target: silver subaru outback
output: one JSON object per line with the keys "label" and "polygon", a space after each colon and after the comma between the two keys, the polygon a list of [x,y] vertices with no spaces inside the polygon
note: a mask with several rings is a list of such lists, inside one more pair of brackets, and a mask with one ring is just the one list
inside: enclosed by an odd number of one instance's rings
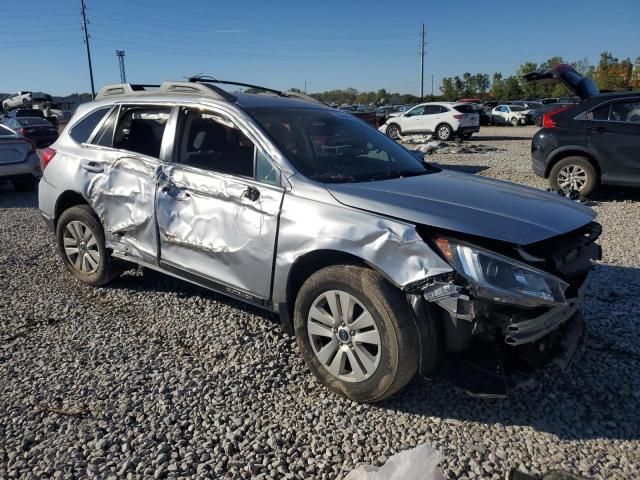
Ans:
{"label": "silver subaru outback", "polygon": [[[436,168],[347,112],[338,111],[300,94],[264,89],[259,94],[231,93],[220,84],[245,85],[201,77],[184,82],[166,82],[154,88],[125,84],[104,87],[93,102],[81,106],[56,143],[43,153],[43,177],[39,186],[39,204],[43,217],[54,233],[63,264],[78,280],[97,287],[114,279],[133,263],[174,276],[279,314],[283,328],[294,336],[310,370],[326,387],[355,401],[376,402],[396,393],[417,374],[432,377],[447,371],[461,372],[459,365],[477,366],[478,351],[500,352],[499,372],[513,364],[559,350],[562,340],[583,325],[578,310],[582,289],[593,261],[601,256],[596,240],[600,232],[593,210],[552,193]],[[492,382],[473,375],[469,390],[479,393]]]}

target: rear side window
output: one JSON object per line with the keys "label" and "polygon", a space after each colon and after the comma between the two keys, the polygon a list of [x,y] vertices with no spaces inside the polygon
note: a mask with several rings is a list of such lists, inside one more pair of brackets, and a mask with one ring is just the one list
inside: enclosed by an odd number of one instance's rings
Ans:
{"label": "rear side window", "polygon": [[171,111],[171,107],[149,106],[122,106],[121,113],[114,133],[113,142],[113,147],[119,149],[142,154],[152,157],[159,158],[163,135]]}
{"label": "rear side window", "polygon": [[107,112],[108,112],[111,107],[104,107],[96,110],[85,117],[79,122],[73,126],[69,134],[73,140],[79,143],[85,143],[89,138],[91,134]]}
{"label": "rear side window", "polygon": [[602,121],[606,121],[609,119],[609,115],[610,105],[606,105],[595,109],[593,111],[593,119],[595,120]]}
{"label": "rear side window", "polygon": [[475,113],[475,110],[472,105],[459,105],[452,107],[456,110],[461,113],[467,114],[468,113]]}

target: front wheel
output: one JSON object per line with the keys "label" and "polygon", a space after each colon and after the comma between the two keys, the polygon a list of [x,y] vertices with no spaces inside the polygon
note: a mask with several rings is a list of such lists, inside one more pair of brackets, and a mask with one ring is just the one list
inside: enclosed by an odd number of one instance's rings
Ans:
{"label": "front wheel", "polygon": [[388,126],[386,131],[387,135],[388,136],[394,140],[399,138],[400,136],[400,130],[399,126],[395,124],[392,124]]}
{"label": "front wheel", "polygon": [[78,205],[65,210],[59,218],[56,229],[57,247],[66,268],[78,279],[84,283],[94,286],[104,285],[120,275],[123,271],[111,257],[105,246],[105,238],[103,229],[98,219],[88,205]]}
{"label": "front wheel", "polygon": [[584,157],[572,156],[563,159],[556,163],[550,171],[549,180],[551,187],[565,192],[576,191],[582,196],[587,196],[594,191],[598,183],[598,177],[597,172],[593,165]]}
{"label": "front wheel", "polygon": [[419,359],[419,347],[416,329],[408,303],[400,291],[371,269],[350,265],[329,266],[313,274],[303,285],[296,299],[294,315],[295,335],[304,360],[318,380],[329,389],[352,400],[362,402],[377,402],[392,395],[406,385],[417,371]]}
{"label": "front wheel", "polygon": [[511,125],[514,126],[514,127],[519,125],[520,123],[519,119],[515,117],[512,117],[510,121]]}
{"label": "front wheel", "polygon": [[449,140],[452,135],[452,130],[450,126],[446,124],[444,124],[437,127],[436,132],[437,139],[442,140]]}

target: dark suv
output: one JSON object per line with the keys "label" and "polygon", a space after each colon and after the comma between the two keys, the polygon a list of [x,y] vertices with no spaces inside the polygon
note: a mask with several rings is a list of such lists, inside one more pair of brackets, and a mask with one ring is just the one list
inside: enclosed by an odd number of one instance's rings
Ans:
{"label": "dark suv", "polygon": [[542,115],[542,127],[533,138],[531,148],[534,173],[548,179],[552,188],[568,191],[574,190],[585,196],[593,192],[599,184],[640,186],[640,92],[600,93],[592,80],[581,76],[569,65],[560,65],[550,72],[534,72],[525,76],[526,80],[561,81],[583,100],[575,105],[563,105]]}

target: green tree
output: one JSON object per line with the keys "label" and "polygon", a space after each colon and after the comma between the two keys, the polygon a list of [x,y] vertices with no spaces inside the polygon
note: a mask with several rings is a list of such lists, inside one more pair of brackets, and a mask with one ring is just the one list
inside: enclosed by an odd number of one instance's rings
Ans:
{"label": "green tree", "polygon": [[454,85],[452,77],[446,77],[442,79],[441,90],[442,94],[447,101],[452,101],[457,99],[456,97],[457,93]]}

